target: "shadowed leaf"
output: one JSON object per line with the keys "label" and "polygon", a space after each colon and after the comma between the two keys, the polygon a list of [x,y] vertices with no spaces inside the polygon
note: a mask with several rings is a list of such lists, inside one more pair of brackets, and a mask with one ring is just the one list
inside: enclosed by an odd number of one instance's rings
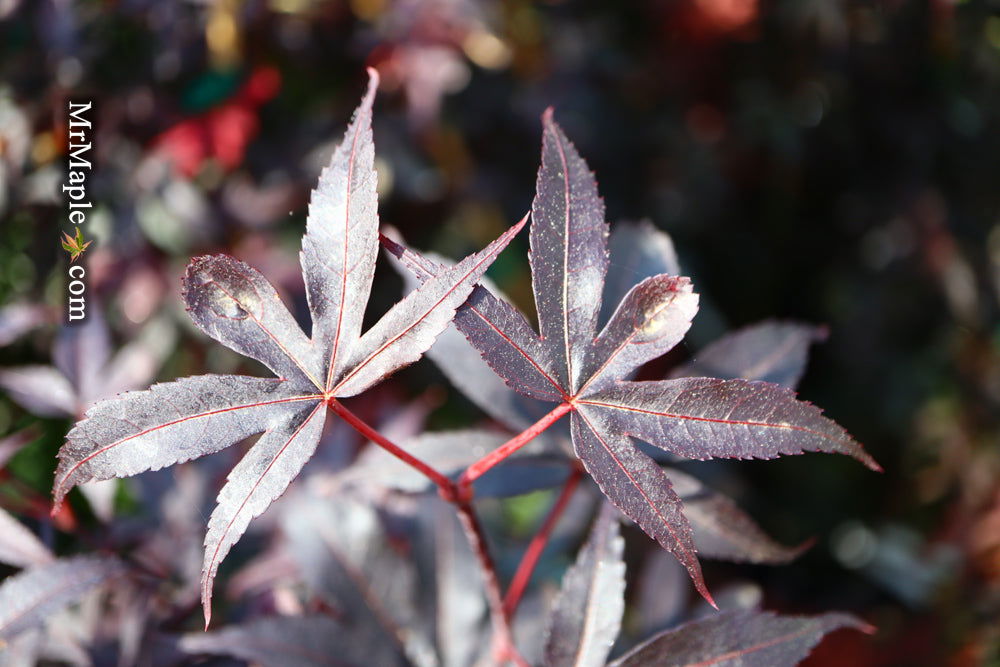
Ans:
{"label": "shadowed leaf", "polygon": [[672,240],[666,233],[658,229],[647,219],[637,223],[622,221],[613,226],[608,242],[609,254],[609,265],[603,292],[601,322],[607,322],[614,310],[633,286],[650,277],[662,274],[673,276],[682,275]]}
{"label": "shadowed leaf", "polygon": [[459,522],[450,509],[438,502],[434,520],[436,604],[437,611],[436,626],[437,641],[444,667],[463,667],[474,663],[476,656],[482,652],[486,638],[487,602],[478,565]]}
{"label": "shadowed leaf", "polygon": [[624,610],[625,564],[623,560],[624,542],[619,533],[618,522],[611,507],[605,504],[598,516],[587,541],[581,549],[574,564],[564,575],[560,592],[555,601],[548,624],[545,651],[545,663],[547,667],[599,667],[603,665],[618,635]]}
{"label": "shadowed leaf", "polygon": [[779,564],[789,562],[801,554],[808,544],[798,547],[787,547],[777,543],[762,531],[759,526],[729,498],[708,488],[695,478],[675,469],[666,469],[666,473],[684,504],[684,513],[692,527],[695,545],[700,555],[729,561],[765,564]]}
{"label": "shadowed leaf", "polygon": [[411,630],[418,614],[415,606],[417,578],[413,563],[393,548],[384,532],[380,517],[372,507],[344,496],[324,506],[304,495],[286,509],[282,523],[303,578],[310,590],[342,613],[343,624],[350,629],[355,642],[371,651],[370,664],[400,665],[406,658],[413,662],[424,663],[426,641]]}
{"label": "shadowed leaf", "polygon": [[44,417],[64,417],[74,414],[76,403],[76,395],[71,385],[62,373],[50,366],[23,366],[0,371],[0,385],[14,401],[34,414]]}
{"label": "shadowed leaf", "polygon": [[26,527],[5,511],[0,508],[0,562],[17,567],[28,567],[50,563],[54,558],[50,550]]}
{"label": "shadowed leaf", "polygon": [[320,616],[298,617],[276,617],[257,619],[242,625],[224,628],[216,632],[191,634],[182,637],[178,648],[190,655],[222,655],[248,661],[264,667],[362,667],[370,664],[368,652],[354,641],[351,633],[331,619]]}
{"label": "shadowed leaf", "polygon": [[114,558],[97,556],[80,556],[54,561],[22,572],[6,579],[0,586],[0,640],[8,640],[29,629],[44,624],[53,613],[78,600],[84,595],[114,577],[123,573],[124,569],[120,562]]}
{"label": "shadowed leaf", "polygon": [[[505,465],[492,469],[483,476],[477,487],[477,497],[499,497],[514,496],[560,484],[568,474],[565,460],[546,450],[544,439],[538,439],[518,451],[505,461]],[[456,430],[446,432],[428,433],[409,439],[405,444],[405,449],[446,476],[456,477],[470,465],[507,441],[509,435],[483,430]],[[434,485],[426,476],[377,446],[372,445],[366,448],[355,464],[338,476],[338,482],[360,489],[388,489],[411,493],[433,491]]]}
{"label": "shadowed leaf", "polygon": [[868,632],[874,631],[869,626],[847,614],[831,613],[815,617],[781,616],[768,612],[747,610],[717,614],[702,620],[692,622],[654,637],[613,663],[608,667],[636,667],[654,665],[665,667],[704,666],[713,665],[737,667],[792,667],[804,659],[825,634],[841,628],[853,628]]}
{"label": "shadowed leaf", "polygon": [[759,380],[781,385],[794,390],[804,373],[810,344],[825,339],[825,330],[821,327],[785,322],[762,322],[730,333],[701,350],[692,361],[674,371],[671,377],[708,377],[731,379]]}

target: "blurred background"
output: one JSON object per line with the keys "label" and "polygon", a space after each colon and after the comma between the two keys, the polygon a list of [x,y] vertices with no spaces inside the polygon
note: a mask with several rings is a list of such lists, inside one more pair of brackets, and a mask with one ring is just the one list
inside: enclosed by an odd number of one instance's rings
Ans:
{"label": "blurred background", "polygon": [[[839,632],[817,651],[814,664],[1000,664],[1000,85],[1000,15],[996,4],[971,0],[668,0],[656,2],[433,0],[0,1],[0,365],[47,364],[64,302],[67,259],[57,237],[69,228],[57,189],[65,177],[67,99],[94,100],[94,174],[87,187],[96,206],[83,231],[94,243],[84,256],[91,304],[105,313],[113,346],[131,350],[118,390],[205,371],[230,372],[250,366],[192,329],[179,302],[179,277],[190,256],[225,251],[260,268],[302,314],[306,311],[297,257],[309,192],[364,90],[366,65],[383,77],[374,120],[383,224],[395,226],[412,245],[456,257],[482,246],[529,209],[539,157],[541,112],[549,105],[597,175],[610,221],[648,219],[673,237],[683,269],[702,296],[702,308],[678,360],[729,330],[772,317],[826,325],[829,338],[816,346],[800,392],[861,440],[887,472],[877,476],[847,458],[813,455],[771,462],[725,463],[725,487],[773,536],[790,545],[815,537],[816,545],[795,563],[775,568],[707,564],[708,583],[747,578],[761,584],[766,607],[791,612],[850,610],[880,628],[875,638]],[[0,434],[11,455],[0,480],[0,506],[67,536],[86,514],[45,520],[55,452],[88,393],[76,383],[61,412],[0,395]],[[483,417],[423,361],[372,392],[371,412],[418,399],[437,406],[428,418],[433,428],[469,425]],[[532,310],[524,234],[490,272],[526,313]],[[381,266],[369,318],[399,298],[401,280]],[[511,516],[537,516],[549,497],[510,505]],[[126,512],[130,500],[120,490],[109,502]]]}

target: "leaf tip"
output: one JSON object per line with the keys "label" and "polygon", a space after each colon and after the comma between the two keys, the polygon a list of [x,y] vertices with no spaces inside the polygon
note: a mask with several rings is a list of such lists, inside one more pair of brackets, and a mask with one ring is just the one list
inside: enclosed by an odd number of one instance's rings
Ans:
{"label": "leaf tip", "polygon": [[543,126],[544,125],[548,126],[554,123],[554,106],[550,106],[545,109],[542,115]]}
{"label": "leaf tip", "polygon": [[720,610],[712,595],[708,590],[699,570],[699,577],[693,581],[698,592],[708,604],[712,606],[716,611]]}
{"label": "leaf tip", "polygon": [[63,475],[61,479],[56,480],[53,487],[53,500],[52,507],[50,511],[50,516],[53,517],[57,516],[62,510],[65,497],[69,490],[66,486],[67,475]]}
{"label": "leaf tip", "polygon": [[874,472],[879,473],[884,473],[884,470],[881,465],[876,462],[860,445],[858,445],[859,451],[858,455],[855,457],[860,461],[868,468]]}
{"label": "leaf tip", "polygon": [[875,635],[879,629],[875,626],[864,622],[858,622],[860,623],[856,626],[858,630],[868,635]]}
{"label": "leaf tip", "polygon": [[791,549],[790,560],[795,560],[803,554],[811,549],[817,543],[817,539],[815,537],[811,537]]}
{"label": "leaf tip", "polygon": [[211,591],[207,593],[203,593],[202,605],[204,618],[204,631],[208,631],[211,621],[212,616],[211,603]]}
{"label": "leaf tip", "polygon": [[380,83],[380,76],[378,70],[374,67],[369,66],[366,69],[369,79],[368,88],[364,100],[366,104],[370,104]]}
{"label": "leaf tip", "polygon": [[512,228],[512,234],[518,233],[526,224],[531,214],[529,210]]}

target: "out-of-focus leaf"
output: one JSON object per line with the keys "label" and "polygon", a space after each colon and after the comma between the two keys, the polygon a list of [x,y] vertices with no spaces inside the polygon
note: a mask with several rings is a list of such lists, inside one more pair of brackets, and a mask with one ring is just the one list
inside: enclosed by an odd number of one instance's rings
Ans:
{"label": "out-of-focus leaf", "polygon": [[[371,109],[379,79],[376,70],[370,70],[369,88],[340,147],[323,173],[312,199],[301,259],[312,318],[312,339],[306,336],[265,277],[247,264],[223,255],[195,258],[184,276],[184,299],[190,316],[205,333],[233,349],[266,365],[281,378],[275,381],[233,376],[207,376],[185,379],[96,404],[70,433],[61,451],[54,492],[58,503],[73,486],[90,480],[126,476],[211,453],[251,435],[266,431],[231,475],[209,528],[203,577],[203,601],[208,622],[211,583],[220,560],[253,517],[261,513],[301,469],[314,451],[324,420],[316,416],[337,398],[353,396],[420,357],[442,332],[489,266],[525,223],[515,225],[481,251],[434,276],[395,305],[363,335],[360,330],[369,295],[378,248],[374,151],[371,129]],[[63,365],[74,378],[84,358],[68,345]]]}
{"label": "out-of-focus leaf", "polygon": [[[568,469],[565,461],[546,452],[544,440],[535,440],[505,460],[504,465],[489,470],[477,485],[477,495],[481,497],[498,497],[513,496],[558,485],[566,477]],[[471,464],[509,440],[506,434],[482,430],[458,430],[446,432],[427,433],[411,439],[405,443],[405,449],[447,476],[456,477]],[[341,483],[357,486],[359,490],[378,488],[412,493],[425,492],[433,488],[433,483],[424,475],[381,448],[370,444],[352,466],[338,476]]]}
{"label": "out-of-focus leaf", "polygon": [[487,639],[487,605],[480,570],[459,522],[450,508],[437,502],[434,525],[435,555],[434,562],[436,593],[436,628],[437,642],[443,665],[447,667],[464,667],[475,663],[476,657],[482,653]]}
{"label": "out-of-focus leaf", "polygon": [[581,549],[574,564],[565,574],[548,623],[545,651],[545,664],[550,667],[572,666],[577,667],[599,667],[603,665],[618,635],[624,610],[625,564],[623,560],[624,542],[620,535],[615,511],[606,503],[600,512],[587,541]]}
{"label": "out-of-focus leaf", "polygon": [[359,647],[350,632],[331,619],[323,616],[289,617],[276,616],[257,619],[242,625],[227,627],[215,632],[189,634],[180,639],[179,648],[189,655],[222,655],[240,659],[265,667],[363,667],[374,664],[364,647]]}
{"label": "out-of-focus leaf", "polygon": [[612,229],[608,243],[609,263],[603,292],[601,322],[607,322],[617,306],[632,288],[647,278],[663,274],[674,276],[681,275],[680,267],[671,237],[658,229],[647,219],[636,223],[620,221]]}
{"label": "out-of-focus leaf", "polygon": [[89,309],[87,316],[82,322],[66,324],[59,328],[53,347],[53,361],[55,366],[76,390],[77,395],[90,396],[95,395],[95,386],[99,381],[101,371],[111,357],[111,343],[110,334],[101,308],[97,306]]}
{"label": "out-of-focus leaf", "polygon": [[44,417],[65,417],[74,414],[76,405],[75,392],[66,377],[56,369],[48,366],[25,366],[0,370],[0,385],[12,399],[34,414]]}
{"label": "out-of-focus leaf", "polygon": [[801,554],[808,544],[798,547],[786,547],[774,541],[744,512],[729,498],[708,488],[695,478],[675,469],[668,469],[666,473],[684,504],[684,512],[692,527],[695,545],[700,555],[724,560],[765,564],[779,564],[789,562]]}
{"label": "out-of-focus leaf", "polygon": [[0,586],[0,640],[8,640],[29,629],[43,624],[53,613],[78,600],[83,595],[124,572],[124,568],[118,560],[110,557],[92,556],[80,556],[59,560],[26,570],[5,580]]}
{"label": "out-of-focus leaf", "polygon": [[155,377],[161,365],[172,350],[176,338],[174,327],[164,319],[157,318],[148,323],[140,333],[138,339],[121,348],[111,359],[101,373],[101,384],[98,396],[84,396],[82,401],[86,404],[124,392],[134,390],[148,385]]}
{"label": "out-of-focus leaf", "polygon": [[639,636],[647,636],[675,625],[688,605],[689,590],[686,582],[687,574],[677,560],[668,552],[661,550],[653,550],[648,553],[637,575],[635,586],[635,595],[630,608],[639,622]]}
{"label": "out-of-focus leaf", "polygon": [[86,499],[95,515],[102,521],[106,523],[113,519],[115,498],[117,494],[118,486],[117,479],[104,480],[87,482],[78,486],[80,492]]}
{"label": "out-of-focus leaf", "polygon": [[825,339],[825,328],[795,323],[769,321],[749,326],[729,334],[707,346],[696,355],[694,359],[672,373],[672,377],[707,377],[729,379],[759,380],[781,385],[794,390],[804,373],[810,344]]}
{"label": "out-of-focus leaf", "polygon": [[16,567],[23,568],[49,563],[54,558],[50,550],[27,528],[4,510],[0,509],[0,562]]}
{"label": "out-of-focus leaf", "polygon": [[379,516],[371,506],[342,496],[336,502],[322,501],[304,494],[284,508],[283,527],[290,540],[290,547],[304,580],[313,593],[322,597],[342,614],[342,619],[357,644],[371,652],[369,664],[388,665],[401,664],[405,659],[420,663],[426,663],[426,640],[411,630],[416,618],[416,573],[411,561],[396,550],[387,539]]}
{"label": "out-of-focus leaf", "polygon": [[[140,339],[125,347],[109,362],[111,346],[110,334],[99,306],[93,306],[85,322],[61,326],[51,350],[55,366],[33,366],[15,367],[0,371],[0,384],[14,400],[34,414],[46,417],[80,417],[93,402],[148,383],[155,375],[173,340],[173,330],[162,323],[146,326]],[[84,492],[97,514],[104,520],[110,519],[111,513],[107,496],[93,491]]]}
{"label": "out-of-focus leaf", "polygon": [[16,340],[26,333],[48,321],[51,315],[49,309],[44,306],[34,304],[14,303],[0,308],[0,346],[8,345]]}
{"label": "out-of-focus leaf", "polygon": [[[444,474],[449,475],[460,472],[477,459],[500,446],[507,439],[504,434],[480,430],[461,430],[442,433],[429,433],[409,440],[405,445],[406,450]],[[343,482],[356,485],[361,489],[375,487],[413,493],[426,491],[433,485],[426,476],[379,447],[370,444],[354,464],[340,476]]]}
{"label": "out-of-focus leaf", "polygon": [[747,667],[791,667],[798,664],[827,633],[842,628],[853,628],[868,632],[874,631],[868,625],[847,614],[831,613],[813,617],[779,616],[772,612],[744,611],[718,613],[706,619],[692,622],[654,637],[613,663],[608,667],[635,667],[653,665],[665,667],[705,665],[721,665]]}
{"label": "out-of-focus leaf", "polygon": [[21,633],[13,639],[5,643],[0,649],[0,667],[34,667],[38,664],[40,651],[43,640],[43,630],[35,628]]}
{"label": "out-of-focus leaf", "polygon": [[7,462],[15,455],[26,445],[38,437],[39,433],[35,427],[28,427],[5,437],[0,439],[0,469],[4,468]]}

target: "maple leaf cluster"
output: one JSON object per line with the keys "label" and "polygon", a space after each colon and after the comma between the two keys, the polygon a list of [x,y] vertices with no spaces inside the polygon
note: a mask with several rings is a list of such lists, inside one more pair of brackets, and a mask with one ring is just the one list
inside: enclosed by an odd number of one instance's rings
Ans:
{"label": "maple leaf cluster", "polygon": [[[431,478],[448,501],[469,506],[478,478],[516,462],[529,445],[571,461],[570,468],[590,476],[608,500],[565,583],[550,620],[546,655],[548,664],[598,664],[605,660],[621,623],[624,568],[616,508],[678,559],[705,600],[714,603],[701,574],[698,551],[743,553],[748,560],[779,561],[798,553],[769,544],[752,523],[721,499],[683,501],[702,488],[696,479],[661,465],[673,459],[768,458],[811,451],[848,454],[876,471],[879,466],[847,432],[793,392],[802,365],[770,363],[754,370],[732,352],[787,339],[802,356],[815,330],[779,324],[746,332],[663,380],[633,381],[637,369],[670,351],[683,339],[698,309],[698,295],[672,262],[645,258],[643,252],[665,257],[664,240],[646,227],[622,225],[611,234],[594,176],[548,110],[543,117],[542,159],[530,215],[530,264],[539,331],[514,306],[482,283],[487,268],[527,222],[527,216],[482,250],[454,264],[419,253],[379,234],[371,116],[379,76],[372,70],[368,91],[312,195],[300,257],[312,329],[303,331],[266,278],[253,268],[225,254],[193,258],[183,278],[183,298],[192,320],[207,336],[271,369],[273,378],[226,375],[188,377],[97,402],[71,430],[60,452],[54,491],[57,507],[74,486],[154,470],[200,457],[261,434],[226,479],[208,524],[200,584],[206,624],[211,616],[212,586],[220,564],[254,519],[282,495],[315,452],[331,411]],[[421,462],[363,425],[340,401],[359,394],[429,352],[463,392],[520,434],[450,468]],[[824,632],[843,626],[864,627],[848,616],[829,615],[812,621],[732,614],[701,622],[704,632],[730,637],[733,651],[743,650],[738,629],[758,641],[770,634],[802,637],[799,648],[785,653],[802,657]],[[361,328],[381,244],[412,274],[414,288],[365,332]],[[627,655],[619,664],[665,664],[660,657],[678,653],[676,636],[667,634]],[[634,253],[641,279],[635,284],[609,273],[609,259],[624,250]],[[739,551],[739,528],[753,548]],[[642,441],[661,453],[654,458],[636,443]],[[593,598],[610,601],[595,611],[587,602]],[[407,468],[387,484],[402,484]],[[463,445],[452,438],[448,453]]]}

